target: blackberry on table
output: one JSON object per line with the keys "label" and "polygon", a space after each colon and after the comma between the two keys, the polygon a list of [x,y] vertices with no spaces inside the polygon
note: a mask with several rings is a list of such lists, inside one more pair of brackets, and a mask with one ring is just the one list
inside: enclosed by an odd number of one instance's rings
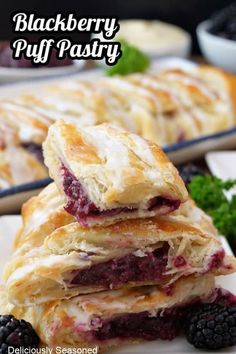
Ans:
{"label": "blackberry on table", "polygon": [[187,316],[185,326],[185,334],[188,341],[191,344],[196,348],[201,349],[219,349],[224,348],[230,346],[236,345],[236,306],[230,307],[226,307],[222,305],[218,304],[205,304],[191,312]]}
{"label": "blackberry on table", "polygon": [[38,347],[39,343],[39,338],[35,331],[30,323],[23,320],[17,320],[14,316],[10,315],[0,315],[0,354],[8,353],[8,347],[21,348],[19,347],[26,348],[34,348]]}

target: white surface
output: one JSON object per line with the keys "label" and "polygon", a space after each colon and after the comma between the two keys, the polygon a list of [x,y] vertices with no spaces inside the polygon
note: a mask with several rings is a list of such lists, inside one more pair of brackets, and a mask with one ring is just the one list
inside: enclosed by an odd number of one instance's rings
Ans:
{"label": "white surface", "polygon": [[85,65],[85,61],[83,60],[75,60],[72,65],[64,66],[53,67],[49,68],[50,67],[34,68],[15,68],[1,67],[0,65],[0,82],[12,82],[25,80],[34,79],[45,77],[53,77],[75,73],[82,69]]}
{"label": "white surface", "polygon": [[[168,341],[161,341],[161,340],[149,342],[142,343],[135,345],[130,345],[118,347],[117,349],[110,350],[109,353],[114,354],[157,354],[168,353],[172,354],[183,353],[197,353],[202,354],[206,352],[200,351],[194,349],[183,337],[179,337],[174,340],[170,342]],[[2,270],[4,265],[8,259],[10,255],[14,238],[17,231],[21,223],[21,216],[5,216],[0,218],[0,240],[1,244],[0,253],[0,280],[1,282]],[[232,292],[236,293],[236,275],[235,274],[222,277],[218,277],[217,284]],[[226,240],[222,238],[224,248],[228,254],[233,254]],[[232,347],[222,351],[225,353],[236,353],[236,347]]]}
{"label": "white surface", "polygon": [[209,21],[205,21],[198,25],[197,30],[197,35],[200,47],[204,55],[209,62],[231,72],[236,73],[236,41],[231,40],[220,37],[212,34],[207,31],[209,27],[211,22]]}
{"label": "white surface", "polygon": [[[225,181],[225,180],[232,179],[236,179],[236,151],[218,151],[216,152],[211,152],[206,155],[206,161],[208,166],[210,170],[213,175],[220,178]],[[229,198],[234,194],[236,194],[236,187],[233,187],[231,190],[225,193]]]}

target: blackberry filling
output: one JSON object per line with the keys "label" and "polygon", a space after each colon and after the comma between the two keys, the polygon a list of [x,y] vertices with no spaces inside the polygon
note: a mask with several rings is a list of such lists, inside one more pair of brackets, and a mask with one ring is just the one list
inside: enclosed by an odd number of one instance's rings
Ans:
{"label": "blackberry filling", "polygon": [[181,325],[181,315],[182,311],[174,310],[165,311],[163,317],[159,314],[154,317],[150,317],[149,312],[145,312],[130,314],[123,315],[111,320],[103,322],[101,327],[98,331],[93,331],[93,336],[98,340],[105,340],[115,338],[138,338],[146,340],[156,340],[154,339],[170,340],[174,339],[180,331]]}
{"label": "blackberry filling", "polygon": [[[166,274],[167,268],[169,247],[167,243],[166,245],[151,252],[146,252],[140,256],[136,253],[132,253],[120,258],[115,258],[106,262],[96,264],[86,269],[72,271],[69,277],[70,281],[68,282],[70,286],[82,285],[87,286],[95,285],[107,288],[115,288],[120,286],[129,282],[159,282],[168,280],[168,275]],[[211,257],[206,269],[204,269],[203,274],[223,266],[223,263],[225,254],[224,250],[219,250],[213,255]],[[182,256],[178,256],[173,259],[174,268],[183,268],[187,266],[187,260]],[[167,295],[172,295],[172,288],[164,286],[163,289]]]}
{"label": "blackberry filling", "polygon": [[214,290],[211,296],[203,301],[196,299],[190,303],[181,306],[177,306],[158,312],[155,317],[148,312],[125,314],[109,320],[103,320],[98,317],[91,320],[91,324],[97,326],[96,330],[91,331],[94,338],[99,341],[107,340],[115,338],[154,340],[156,339],[169,340],[173,339],[182,332],[186,317],[190,311],[193,311],[201,307],[202,303],[210,303],[219,304],[228,307],[232,306],[236,304],[236,298],[233,294],[223,289],[219,288]]}
{"label": "blackberry filling", "polygon": [[[75,216],[82,225],[87,226],[86,218],[95,218],[99,217],[114,216],[124,212],[130,212],[137,211],[137,208],[128,207],[120,208],[115,208],[107,210],[100,210],[94,203],[90,201],[80,182],[71,173],[63,164],[61,167],[61,172],[63,180],[63,188],[65,193],[68,198],[68,202],[65,208],[67,212]],[[148,210],[150,211],[164,207],[167,207],[169,212],[176,210],[180,205],[180,200],[173,200],[163,197],[159,196],[150,200]]]}
{"label": "blackberry filling", "polygon": [[88,269],[82,270],[76,270],[71,273],[72,279],[70,285],[98,285],[108,288],[116,287],[129,282],[136,281],[134,282],[145,281],[159,281],[164,280],[168,277],[165,273],[167,269],[168,253],[168,247],[167,246],[158,249],[152,252],[146,252],[144,257],[139,257],[134,254],[130,254],[123,257],[111,260],[104,263],[99,263],[94,265]]}
{"label": "blackberry filling", "polygon": [[[225,258],[225,253],[224,249],[220,249],[220,250],[216,252],[216,253],[212,255],[210,261],[208,265],[208,270],[212,270],[220,268],[222,265],[223,267],[224,256]],[[230,268],[230,266],[228,266],[225,268]]]}

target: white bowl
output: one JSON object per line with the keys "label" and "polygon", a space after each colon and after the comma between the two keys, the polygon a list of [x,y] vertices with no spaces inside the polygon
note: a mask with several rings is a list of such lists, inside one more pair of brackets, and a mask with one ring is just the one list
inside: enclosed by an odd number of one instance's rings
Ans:
{"label": "white bowl", "polygon": [[[171,24],[156,20],[128,19],[130,20],[119,20],[120,29],[112,40],[120,41],[118,40],[122,38],[142,51],[151,57],[151,59],[156,59],[168,56],[180,57],[185,58],[189,56],[191,49],[191,38],[190,34],[181,28]],[[98,38],[103,41],[105,40],[101,32],[98,34],[93,34],[91,38]]]}
{"label": "white bowl", "polygon": [[233,73],[236,73],[236,41],[231,40],[220,37],[212,34],[207,31],[210,27],[212,21],[208,20],[201,23],[197,26],[197,35],[200,47],[203,54],[208,61],[213,64]]}
{"label": "white bowl", "polygon": [[73,74],[77,72],[83,68],[85,64],[85,60],[73,60],[73,63],[71,65],[63,66],[51,67],[29,68],[24,68],[0,67],[0,83],[7,83],[19,81],[38,79],[41,79],[49,77],[55,77],[65,75]]}

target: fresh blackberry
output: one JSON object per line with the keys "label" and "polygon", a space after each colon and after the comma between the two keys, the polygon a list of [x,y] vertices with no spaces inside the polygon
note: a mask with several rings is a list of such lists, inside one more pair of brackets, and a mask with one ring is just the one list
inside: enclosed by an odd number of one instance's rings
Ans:
{"label": "fresh blackberry", "polygon": [[187,316],[185,324],[185,332],[187,340],[195,347],[199,349],[218,349],[228,347],[236,344],[236,306],[232,307],[226,307],[219,304],[205,304],[191,312]]}
{"label": "fresh blackberry", "polygon": [[26,348],[34,348],[38,347],[39,343],[39,338],[32,326],[32,325],[24,320],[17,320],[14,316],[8,315],[2,315],[0,318],[0,354],[8,353],[8,347],[21,348],[19,347]]}
{"label": "fresh blackberry", "polygon": [[182,178],[186,186],[190,183],[195,176],[201,175],[205,175],[205,173],[202,169],[191,163],[188,164],[180,167],[179,166],[179,171],[180,175]]}
{"label": "fresh blackberry", "polygon": [[229,6],[213,14],[211,18],[211,26],[209,30],[210,33],[226,38],[233,40],[235,40],[236,32],[235,34],[236,14],[236,2],[234,3],[233,3]]}

